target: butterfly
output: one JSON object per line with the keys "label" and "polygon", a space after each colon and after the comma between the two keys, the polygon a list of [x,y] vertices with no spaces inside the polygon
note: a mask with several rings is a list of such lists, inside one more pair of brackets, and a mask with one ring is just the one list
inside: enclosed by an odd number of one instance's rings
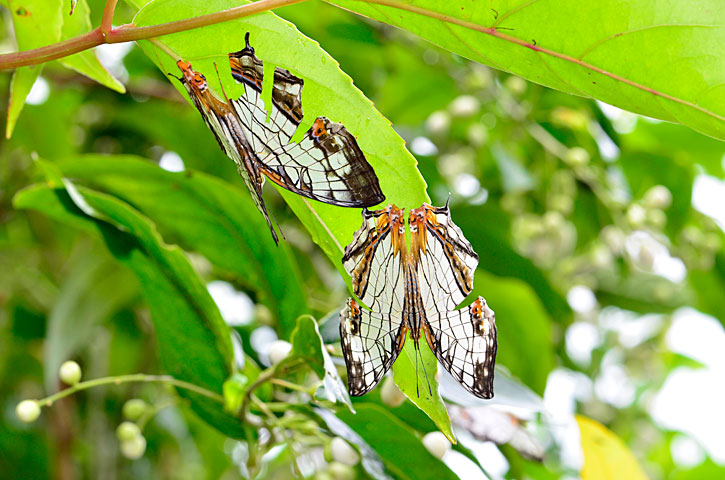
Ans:
{"label": "butterfly", "polygon": [[343,265],[352,278],[353,292],[369,310],[350,297],[340,315],[340,329],[342,348],[348,374],[348,387],[351,395],[360,396],[370,391],[391,367],[402,349],[409,331],[417,352],[422,335],[439,361],[464,388],[480,398],[492,398],[495,359],[497,346],[494,312],[480,296],[470,305],[459,310],[455,309],[473,289],[473,275],[479,258],[458,227],[452,222],[448,205],[439,208],[424,203],[420,208],[411,210],[408,221],[410,229],[410,252],[406,247],[404,210],[392,205],[377,211],[363,210],[363,223],[344,252]]}
{"label": "butterfly", "polygon": [[333,205],[347,207],[367,207],[381,203],[385,198],[381,190],[377,176],[358,145],[356,139],[342,124],[333,122],[325,117],[317,117],[300,142],[293,142],[292,138],[304,118],[301,99],[304,81],[284,69],[275,66],[269,116],[262,96],[264,73],[263,62],[256,57],[247,32],[245,39],[246,46],[242,50],[228,54],[232,77],[246,88],[244,94],[237,99],[219,98],[210,89],[204,75],[193,70],[190,63],[179,60],[176,64],[183,74],[179,79],[223,150],[235,163],[257,207],[264,216],[276,243],[278,239],[262,196],[262,188],[265,178],[286,189],[305,197]]}

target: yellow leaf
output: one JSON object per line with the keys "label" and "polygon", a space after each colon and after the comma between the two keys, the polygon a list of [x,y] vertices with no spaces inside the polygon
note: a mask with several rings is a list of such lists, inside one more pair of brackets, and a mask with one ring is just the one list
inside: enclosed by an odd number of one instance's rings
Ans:
{"label": "yellow leaf", "polygon": [[581,474],[582,480],[611,480],[615,479],[646,480],[647,477],[630,450],[615,434],[599,423],[589,418],[577,415],[576,419],[580,429],[581,443],[584,456],[584,464]]}

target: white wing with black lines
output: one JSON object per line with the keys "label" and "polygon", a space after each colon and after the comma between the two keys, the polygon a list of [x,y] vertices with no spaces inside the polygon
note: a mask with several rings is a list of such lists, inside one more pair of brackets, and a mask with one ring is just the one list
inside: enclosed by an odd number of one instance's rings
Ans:
{"label": "white wing with black lines", "polygon": [[399,315],[383,314],[362,309],[353,299],[348,299],[346,307],[340,312],[340,331],[342,348],[348,375],[348,388],[351,395],[360,396],[370,391],[382,378],[391,367],[402,349],[405,340],[406,330],[402,324]]}
{"label": "white wing with black lines", "polygon": [[483,297],[478,297],[474,303],[460,310],[440,313],[433,311],[426,311],[426,320],[422,327],[430,347],[444,368],[467,390],[478,397],[486,399],[493,397],[494,368],[497,348],[497,334],[494,312],[488,306]]}

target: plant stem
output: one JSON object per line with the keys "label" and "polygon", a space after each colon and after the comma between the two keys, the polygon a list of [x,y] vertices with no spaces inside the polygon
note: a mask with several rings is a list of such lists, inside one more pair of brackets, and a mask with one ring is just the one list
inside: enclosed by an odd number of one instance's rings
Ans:
{"label": "plant stem", "polygon": [[168,375],[129,374],[127,375],[100,378],[79,383],[38,401],[38,403],[41,407],[50,406],[56,401],[71,395],[79,391],[103,385],[114,384],[118,385],[123,383],[136,382],[154,382],[165,383],[197,393],[220,403],[224,401],[221,395],[194,384],[180,380]]}
{"label": "plant stem", "polygon": [[100,29],[104,37],[112,31],[112,25],[113,17],[118,0],[107,0],[105,5],[101,24]]}
{"label": "plant stem", "polygon": [[113,13],[117,0],[108,0],[104,12],[103,20],[101,26],[83,35],[50,45],[31,50],[8,54],[0,55],[0,70],[7,70],[25,66],[38,64],[61,58],[104,44],[120,43],[141,40],[179,32],[249,16],[285,6],[302,2],[306,0],[262,0],[249,4],[197,17],[150,26],[139,27],[129,24],[113,29],[111,25]]}

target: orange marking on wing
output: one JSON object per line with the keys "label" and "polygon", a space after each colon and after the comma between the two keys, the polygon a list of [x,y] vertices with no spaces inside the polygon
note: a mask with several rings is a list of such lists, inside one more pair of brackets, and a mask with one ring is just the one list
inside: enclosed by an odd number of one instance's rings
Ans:
{"label": "orange marking on wing", "polygon": [[319,118],[317,118],[313,124],[312,129],[312,135],[315,137],[319,137],[327,135],[328,133],[326,129],[324,121]]}

